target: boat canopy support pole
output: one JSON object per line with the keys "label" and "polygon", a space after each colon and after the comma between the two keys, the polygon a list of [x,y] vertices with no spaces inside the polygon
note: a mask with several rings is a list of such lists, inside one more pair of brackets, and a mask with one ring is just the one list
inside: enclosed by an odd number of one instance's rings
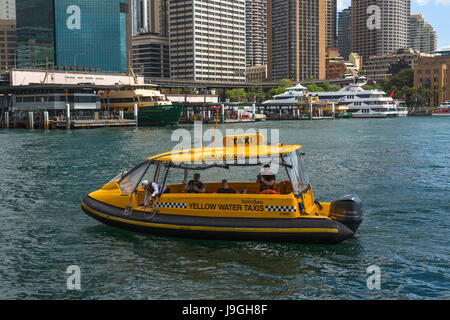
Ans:
{"label": "boat canopy support pole", "polygon": [[188,172],[188,171],[185,167],[184,172],[183,184],[185,185],[187,184]]}

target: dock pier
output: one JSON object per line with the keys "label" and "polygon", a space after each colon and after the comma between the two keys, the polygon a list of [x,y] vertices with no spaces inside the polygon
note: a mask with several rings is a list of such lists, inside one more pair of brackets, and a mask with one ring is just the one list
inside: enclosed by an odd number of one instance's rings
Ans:
{"label": "dock pier", "polygon": [[[219,114],[219,123],[226,123],[249,122],[256,122],[255,114],[264,114],[267,120],[324,120],[328,119],[345,118],[347,107],[337,106],[332,102],[328,103],[320,102],[316,99],[310,99],[307,101],[281,105],[269,105],[242,103],[214,104],[208,103],[188,103],[184,104],[183,112],[179,123],[194,123],[194,121],[203,121],[203,123],[215,123],[218,112]],[[253,115],[249,118],[239,118],[239,110],[245,109]]]}
{"label": "dock pier", "polygon": [[73,129],[86,128],[115,127],[132,127],[136,126],[136,119],[124,119],[122,112],[122,115],[111,112],[95,112],[95,115],[84,115],[67,113],[67,111],[63,114],[50,116],[50,111],[45,111],[43,112],[4,112],[1,124],[1,127],[6,129],[13,128],[41,129],[45,130],[58,129],[64,129],[69,130]]}

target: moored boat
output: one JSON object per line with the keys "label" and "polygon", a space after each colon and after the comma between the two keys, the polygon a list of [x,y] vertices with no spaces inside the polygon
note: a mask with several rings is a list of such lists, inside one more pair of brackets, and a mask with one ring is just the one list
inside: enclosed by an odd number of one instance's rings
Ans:
{"label": "moored boat", "polygon": [[134,118],[134,107],[136,104],[138,115],[138,124],[141,126],[150,126],[171,125],[178,124],[183,110],[183,104],[174,104],[165,98],[165,96],[155,89],[155,85],[143,84],[131,84],[127,85],[123,85],[108,93],[103,93],[102,98],[102,108],[117,111],[123,111],[126,118]]}
{"label": "moored boat", "polygon": [[[302,147],[298,145],[266,145],[262,143],[264,139],[261,134],[224,137],[224,147],[183,150],[176,150],[151,157],[130,171],[119,175],[100,189],[91,193],[82,200],[82,209],[88,215],[106,224],[130,230],[161,235],[209,239],[265,241],[336,244],[353,236],[362,221],[362,207],[360,199],[354,195],[346,196],[332,202],[319,202],[315,199],[304,164]],[[263,181],[255,182],[229,182],[228,188],[233,189],[234,193],[220,193],[221,185],[217,176],[235,173],[240,179],[264,164]],[[188,171],[192,171],[205,173],[212,170],[211,176],[216,181],[204,183],[202,192],[191,194],[191,182],[187,183]],[[151,201],[142,184],[145,180],[155,182],[159,187]],[[267,168],[281,168],[277,176],[284,176],[279,183],[275,182],[275,177],[265,171]]]}
{"label": "moored boat", "polygon": [[437,117],[450,117],[450,100],[445,102],[440,106],[438,110],[434,110],[432,113],[432,116]]}

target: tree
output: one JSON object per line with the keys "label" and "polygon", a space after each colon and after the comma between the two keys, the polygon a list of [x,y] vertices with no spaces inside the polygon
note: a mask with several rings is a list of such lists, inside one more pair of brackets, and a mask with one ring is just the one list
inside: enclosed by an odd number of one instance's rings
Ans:
{"label": "tree", "polygon": [[311,92],[321,92],[326,91],[321,87],[320,87],[315,84],[311,84],[307,86],[308,91]]}
{"label": "tree", "polygon": [[409,68],[405,68],[400,71],[392,76],[387,82],[383,82],[382,85],[387,93],[387,91],[392,91],[393,87],[399,88],[403,88],[405,86],[409,87],[413,87],[414,85],[414,74],[413,69]]}
{"label": "tree", "polygon": [[266,98],[266,96],[264,92],[261,88],[255,89],[257,88],[253,88],[247,92],[246,95],[246,100],[249,102],[253,102],[256,96],[256,101],[261,102]]}
{"label": "tree", "polygon": [[439,89],[433,89],[432,91],[432,95],[434,99],[434,106],[436,107],[438,105],[439,101],[439,96],[441,92],[441,90]]}
{"label": "tree", "polygon": [[229,98],[231,102],[245,102],[247,101],[246,97],[246,93],[244,89],[233,89],[231,90],[227,90],[226,92],[226,96],[228,100]]}
{"label": "tree", "polygon": [[441,90],[442,90],[443,94],[443,100],[446,101],[447,99],[447,94],[448,88],[445,86],[443,86]]}
{"label": "tree", "polygon": [[384,90],[382,86],[380,85],[364,85],[361,87],[365,90]]}
{"label": "tree", "polygon": [[293,80],[287,79],[281,79],[279,83],[279,87],[286,88],[293,87],[294,85],[295,84],[291,81]]}
{"label": "tree", "polygon": [[324,91],[328,92],[329,91],[338,91],[340,88],[341,87],[330,85],[330,83],[326,81],[325,81],[321,87],[325,90]]}

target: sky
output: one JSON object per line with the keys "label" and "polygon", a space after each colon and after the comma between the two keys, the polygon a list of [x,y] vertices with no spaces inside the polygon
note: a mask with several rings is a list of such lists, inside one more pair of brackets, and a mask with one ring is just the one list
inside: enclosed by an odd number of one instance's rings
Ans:
{"label": "sky", "polygon": [[[423,13],[425,20],[437,31],[438,41],[438,49],[450,48],[450,0],[411,0],[411,14]],[[337,0],[338,11],[347,8],[351,5],[351,0]]]}

